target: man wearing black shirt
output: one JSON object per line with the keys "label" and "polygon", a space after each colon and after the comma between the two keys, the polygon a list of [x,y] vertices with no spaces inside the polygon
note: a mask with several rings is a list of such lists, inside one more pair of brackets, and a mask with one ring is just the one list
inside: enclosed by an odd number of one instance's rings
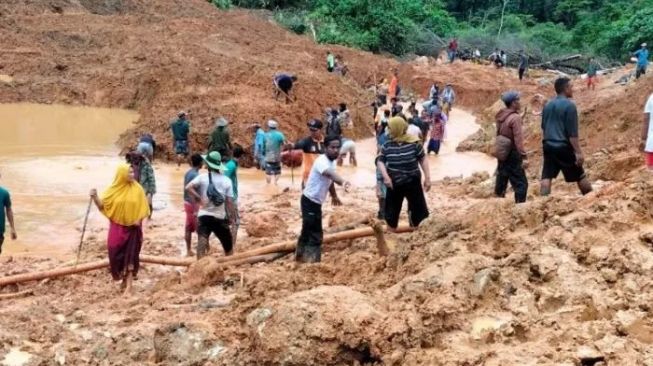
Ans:
{"label": "man wearing black shirt", "polygon": [[592,191],[592,187],[583,170],[584,155],[581,149],[578,136],[578,113],[575,104],[569,99],[573,97],[573,90],[570,78],[562,78],[556,79],[555,86],[557,97],[549,101],[544,108],[542,113],[543,149],[543,166],[540,193],[543,197],[551,193],[551,181],[562,171],[566,182],[576,182],[583,196]]}

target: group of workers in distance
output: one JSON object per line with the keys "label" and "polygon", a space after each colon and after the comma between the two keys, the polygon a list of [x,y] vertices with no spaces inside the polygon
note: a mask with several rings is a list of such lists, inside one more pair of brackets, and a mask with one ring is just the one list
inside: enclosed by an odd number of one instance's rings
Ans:
{"label": "group of workers in distance", "polygon": [[[396,231],[404,199],[408,204],[408,223],[415,228],[430,215],[424,193],[431,189],[428,153],[439,153],[456,95],[452,85],[448,82],[442,91],[434,81],[419,112],[415,100],[405,109],[399,101],[401,90],[398,79],[399,71],[394,69],[389,83],[385,80],[376,87],[376,97],[373,103],[378,154],[375,161],[378,204],[378,217],[385,220],[389,231]],[[340,185],[347,191],[352,185],[335,171],[349,155],[350,165],[357,165],[354,141],[343,137],[343,133],[354,126],[346,103],[333,108],[328,108],[323,119],[313,118],[307,122],[308,135],[294,143],[289,143],[274,119],[266,122],[267,132],[259,123],[254,126],[253,152],[257,167],[265,170],[267,184],[278,183],[284,158],[290,156],[291,166],[303,165],[300,205],[302,216],[302,226],[295,255],[298,262],[317,262],[321,261],[322,225],[322,206],[330,194],[332,205],[341,205],[335,186]],[[240,146],[232,144],[227,121],[224,117],[217,118],[204,155],[190,154],[190,129],[189,113],[180,112],[170,125],[178,167],[184,159],[190,160],[191,168],[184,176],[185,241],[188,255],[193,255],[191,240],[194,231],[198,236],[196,251],[198,258],[207,255],[212,232],[219,239],[227,256],[234,252],[239,223],[237,170],[239,158],[245,153]],[[142,243],[142,221],[152,216],[152,197],[156,192],[156,183],[151,163],[156,145],[152,135],[144,134],[135,150],[126,155],[126,162],[118,167],[113,183],[100,197],[94,188],[90,193],[93,202],[110,221],[108,245],[113,278],[122,280],[127,292],[139,268],[138,257]],[[584,155],[579,142],[577,109],[573,101],[573,87],[570,78],[559,78],[555,83],[556,97],[546,104],[542,112],[543,158],[540,195],[549,195],[552,181],[561,172],[567,182],[575,182],[583,195],[593,190],[583,168]],[[496,116],[495,155],[498,161],[495,188],[495,196],[504,197],[509,183],[512,187],[517,204],[527,200],[528,182],[525,172],[529,160],[525,148],[519,92],[509,91],[500,96],[505,106]],[[296,100],[291,92],[298,76],[288,73],[280,73],[273,76],[274,97],[284,96],[286,103]],[[648,62],[646,43],[634,54],[637,58],[637,78],[645,73]],[[331,52],[327,52],[326,72],[346,73],[346,67]],[[16,237],[9,198],[0,189],[0,198],[12,228],[11,236]],[[494,64],[501,67],[507,64],[505,52],[497,50],[490,57]],[[521,81],[528,66],[528,58],[522,50],[518,70]],[[449,61],[453,62],[458,52],[458,44],[455,38],[448,46]],[[651,115],[653,103],[649,101],[646,108],[647,116]],[[297,154],[301,155],[300,162],[291,161]],[[588,76],[595,78],[596,66]],[[0,246],[3,238],[0,231]]]}

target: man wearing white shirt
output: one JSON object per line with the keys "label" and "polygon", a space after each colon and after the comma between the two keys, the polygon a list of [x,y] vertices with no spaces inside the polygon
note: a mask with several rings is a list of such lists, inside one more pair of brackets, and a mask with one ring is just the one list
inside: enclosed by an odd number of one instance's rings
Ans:
{"label": "man wearing white shirt", "polygon": [[339,136],[330,135],[325,138],[324,143],[326,152],[315,160],[304,189],[300,203],[302,214],[302,227],[296,250],[296,261],[304,263],[321,262],[321,247],[323,235],[322,222],[322,206],[330,190],[335,195],[335,187],[334,183],[343,186],[347,192],[351,185],[335,172],[337,159],[340,153],[341,143]]}
{"label": "man wearing white shirt", "polygon": [[646,164],[649,170],[653,170],[653,132],[651,129],[653,128],[653,124],[651,119],[653,119],[653,94],[651,94],[648,99],[645,105],[644,114],[644,120],[642,132],[642,138],[641,147],[644,151],[646,155]]}

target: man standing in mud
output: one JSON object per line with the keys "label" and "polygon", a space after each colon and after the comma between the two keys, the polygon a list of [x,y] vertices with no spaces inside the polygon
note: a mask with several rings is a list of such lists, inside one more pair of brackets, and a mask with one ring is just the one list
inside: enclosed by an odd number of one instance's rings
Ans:
{"label": "man standing in mud", "polygon": [[182,160],[188,157],[189,153],[189,148],[188,137],[190,130],[190,124],[187,118],[187,113],[183,111],[178,113],[178,118],[170,124],[170,128],[172,132],[174,144],[173,148],[175,152],[177,163],[178,168],[181,164]]}
{"label": "man standing in mud", "polygon": [[11,236],[12,240],[16,240],[17,236],[15,228],[11,200],[9,192],[4,188],[0,186],[0,255],[2,251],[2,246],[4,242],[5,224],[5,217],[9,223],[11,232]]}
{"label": "man standing in mud", "polygon": [[562,172],[566,182],[576,182],[583,196],[593,190],[583,168],[584,156],[580,146],[578,130],[578,113],[575,104],[570,100],[573,96],[573,87],[570,78],[563,77],[555,80],[556,97],[547,103],[542,112],[543,148],[543,163],[540,193],[543,197],[549,195],[551,191],[551,181]]}
{"label": "man standing in mud", "polygon": [[528,186],[528,181],[524,170],[527,166],[527,154],[524,146],[524,142],[522,124],[520,97],[519,93],[515,91],[510,91],[503,94],[501,98],[507,108],[500,110],[496,116],[497,136],[502,136],[504,141],[508,142],[510,146],[506,146],[508,153],[503,160],[498,157],[498,165],[496,178],[495,193],[497,197],[505,197],[509,181],[513,189],[516,203],[521,203],[526,202]]}
{"label": "man standing in mud", "polygon": [[352,185],[336,173],[336,160],[340,154],[341,142],[339,137],[331,135],[325,138],[324,142],[326,149],[326,153],[318,157],[314,163],[300,201],[302,216],[302,227],[296,250],[296,261],[304,263],[321,262],[321,246],[323,237],[322,218],[322,205],[326,199],[327,194],[330,190],[332,197],[337,197],[334,183],[343,186],[347,192]]}

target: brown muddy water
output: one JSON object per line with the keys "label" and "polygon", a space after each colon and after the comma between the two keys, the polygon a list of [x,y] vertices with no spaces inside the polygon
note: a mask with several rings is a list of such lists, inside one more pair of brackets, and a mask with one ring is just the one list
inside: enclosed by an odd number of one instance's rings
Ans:
{"label": "brown muddy water", "polygon": [[[88,190],[95,187],[101,192],[111,183],[117,164],[123,161],[115,144],[117,137],[138,119],[138,114],[132,111],[114,109],[32,104],[0,104],[0,113],[7,122],[0,137],[0,184],[11,192],[19,239],[15,241],[6,238],[2,255],[33,254],[61,257],[70,257],[79,243],[80,233],[88,202]],[[447,129],[447,137],[438,156],[429,156],[432,181],[448,177],[467,176],[480,171],[492,173],[496,164],[494,159],[481,153],[455,151],[456,146],[479,128],[472,115],[460,110],[453,110]],[[158,192],[154,198],[154,222],[179,222],[179,230],[171,233],[183,247],[183,175],[188,168],[156,161],[154,165]],[[266,185],[264,172],[254,169],[239,169],[240,207],[279,193],[288,188],[293,191],[300,191],[301,167],[293,170],[285,167],[278,186]],[[346,165],[337,169],[358,188],[370,188],[370,199],[374,199],[375,171],[374,160],[376,152],[375,138],[357,141],[358,168]],[[93,206],[89,219],[87,235],[93,235],[94,229],[107,227],[106,219]]]}

